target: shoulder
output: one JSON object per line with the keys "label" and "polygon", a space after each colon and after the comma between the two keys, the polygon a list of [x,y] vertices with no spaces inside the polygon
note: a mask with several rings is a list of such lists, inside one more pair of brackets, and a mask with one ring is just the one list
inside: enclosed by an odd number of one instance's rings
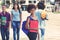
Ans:
{"label": "shoulder", "polygon": [[11,12],[14,12],[14,9],[12,9]]}
{"label": "shoulder", "polygon": [[34,11],[37,12],[39,12],[39,10]]}
{"label": "shoulder", "polygon": [[35,11],[36,14],[40,14],[41,13],[41,9],[40,11],[39,9]]}
{"label": "shoulder", "polygon": [[31,16],[29,16],[28,15],[27,20],[30,20]]}
{"label": "shoulder", "polygon": [[11,13],[7,12],[5,13],[9,14]]}
{"label": "shoulder", "polygon": [[8,12],[6,12],[6,15],[10,15],[10,13]]}
{"label": "shoulder", "polygon": [[15,12],[13,8],[11,11],[11,14],[15,14],[13,13]]}
{"label": "shoulder", "polygon": [[1,15],[3,12],[0,12]]}
{"label": "shoulder", "polygon": [[0,12],[0,16],[4,15],[3,14],[3,12]]}
{"label": "shoulder", "polygon": [[28,16],[27,19],[28,19],[32,16]]}

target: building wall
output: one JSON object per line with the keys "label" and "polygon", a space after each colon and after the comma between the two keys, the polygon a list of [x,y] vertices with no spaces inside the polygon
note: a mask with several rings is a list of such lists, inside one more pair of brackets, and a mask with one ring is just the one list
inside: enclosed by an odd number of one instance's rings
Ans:
{"label": "building wall", "polygon": [[[17,1],[26,1],[26,4],[29,4],[29,0],[4,0],[0,0],[5,3],[7,2],[5,1],[10,1],[10,3]],[[45,1],[46,3],[46,0],[30,0],[31,1],[37,1],[35,2],[41,1]]]}

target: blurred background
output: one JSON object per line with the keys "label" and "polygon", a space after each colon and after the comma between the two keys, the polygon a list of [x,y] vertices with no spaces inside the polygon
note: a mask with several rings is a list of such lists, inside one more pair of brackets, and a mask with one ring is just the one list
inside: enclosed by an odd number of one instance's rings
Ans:
{"label": "blurred background", "polygon": [[40,1],[44,3],[45,3],[46,9],[49,11],[55,12],[59,12],[60,10],[60,0],[0,0],[0,5],[5,4],[6,4],[8,8],[13,4],[16,2],[18,2],[18,5],[19,3],[22,7],[22,10],[26,10],[26,6],[29,4],[35,4],[35,5]]}

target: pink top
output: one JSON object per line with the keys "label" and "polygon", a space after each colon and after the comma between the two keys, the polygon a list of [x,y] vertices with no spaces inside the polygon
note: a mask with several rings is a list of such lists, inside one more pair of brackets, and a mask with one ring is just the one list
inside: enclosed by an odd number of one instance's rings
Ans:
{"label": "pink top", "polygon": [[38,20],[30,20],[30,28],[33,28],[29,31],[32,32],[37,32],[37,30],[33,30],[31,30],[35,28],[36,29],[38,28]]}

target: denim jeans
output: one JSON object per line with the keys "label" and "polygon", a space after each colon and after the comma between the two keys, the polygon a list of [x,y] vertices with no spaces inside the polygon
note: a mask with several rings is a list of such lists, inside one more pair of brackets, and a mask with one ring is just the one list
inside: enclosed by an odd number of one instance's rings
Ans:
{"label": "denim jeans", "polygon": [[[19,40],[19,35],[20,37],[19,33],[20,35],[20,26],[19,28],[20,24],[20,21],[14,21],[12,22],[13,32],[13,36],[14,40],[17,40],[15,39]],[[17,34],[17,39],[16,37]]]}
{"label": "denim jeans", "polygon": [[7,28],[1,27],[1,32],[2,40],[9,40],[9,29]]}
{"label": "denim jeans", "polygon": [[45,32],[45,29],[40,29],[41,31],[41,37],[44,36]]}
{"label": "denim jeans", "polygon": [[41,30],[41,40],[44,40],[45,29],[43,28],[39,29]]}

